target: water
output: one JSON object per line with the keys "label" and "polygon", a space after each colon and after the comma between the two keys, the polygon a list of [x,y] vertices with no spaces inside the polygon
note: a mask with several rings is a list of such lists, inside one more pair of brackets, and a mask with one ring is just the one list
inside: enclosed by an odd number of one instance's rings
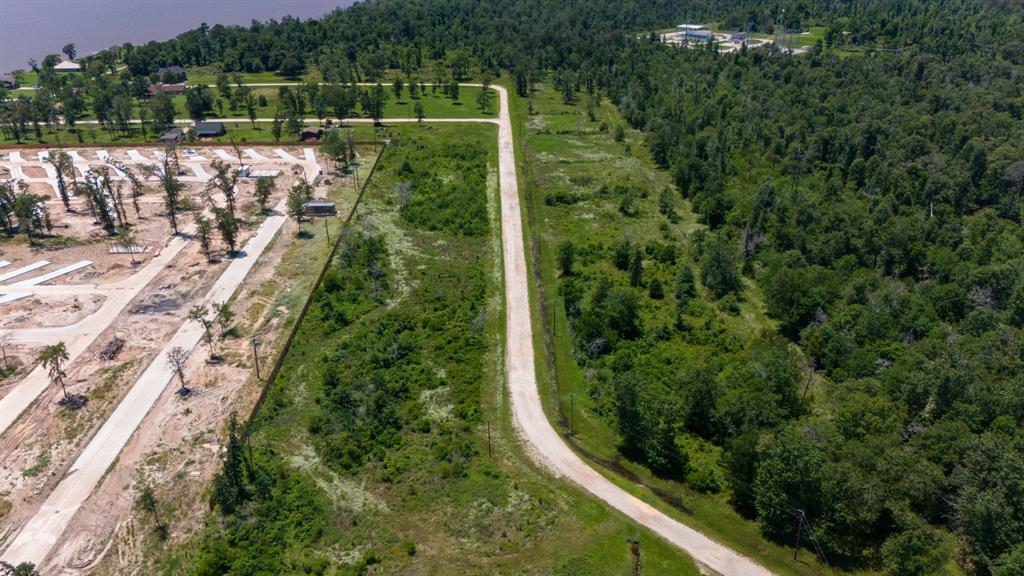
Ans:
{"label": "water", "polygon": [[166,40],[205,22],[209,24],[235,24],[248,25],[253,19],[264,20],[290,15],[306,19],[320,17],[337,7],[351,5],[355,0],[0,0],[0,71],[29,68],[26,62],[31,58],[41,61],[48,54],[59,54],[64,45],[74,42],[79,56],[127,42],[142,43],[152,40]]}

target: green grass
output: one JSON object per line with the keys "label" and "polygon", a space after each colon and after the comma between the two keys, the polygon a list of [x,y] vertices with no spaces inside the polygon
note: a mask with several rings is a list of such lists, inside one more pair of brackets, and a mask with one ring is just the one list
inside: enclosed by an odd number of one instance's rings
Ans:
{"label": "green grass", "polygon": [[[387,151],[364,197],[355,228],[384,236],[388,251],[387,279],[389,286],[381,305],[364,300],[345,328],[328,329],[315,305],[287,356],[284,369],[257,421],[252,444],[260,451],[271,449],[286,461],[289,475],[311,481],[318,502],[330,509],[331,525],[313,542],[301,540],[301,554],[284,553],[290,563],[315,571],[322,561],[332,564],[331,574],[358,573],[372,553],[374,574],[529,574],[546,575],[629,574],[632,562],[627,540],[641,541],[643,574],[699,574],[691,562],[677,550],[575,488],[553,480],[523,454],[511,424],[503,367],[503,305],[497,188],[496,128],[489,125],[447,125],[436,127],[403,126],[391,130],[394,141],[416,141]],[[373,338],[373,329],[396,315],[412,318],[418,361],[409,369],[441,384],[447,381],[454,406],[450,420],[401,431],[402,442],[376,451],[369,461],[349,474],[315,455],[311,447],[321,441],[308,426],[317,413],[327,408],[321,396],[322,370],[340,370],[343,382],[372,375],[345,372],[362,363],[359,344]],[[446,182],[458,182],[465,174],[455,171],[451,145],[486,150],[486,183],[465,201],[483,210],[489,226],[484,235],[460,235],[426,221],[414,225],[398,214],[396,185],[411,178],[401,170],[409,159],[414,171],[425,170]],[[434,454],[454,438],[465,440],[463,473],[447,475]],[[180,573],[191,555],[183,550],[164,564],[167,573]],[[339,365],[324,364],[324,355],[338,349],[350,350],[348,359]],[[465,347],[467,321],[473,317],[474,345]],[[218,530],[211,525],[204,538],[211,538]],[[415,401],[401,411],[417,410]],[[270,524],[258,530],[275,530]]]}
{"label": "green grass", "polygon": [[[613,142],[614,126],[625,124],[611,105],[605,102],[596,111],[596,121],[587,119],[585,106],[564,106],[557,93],[546,86],[532,98],[536,115],[528,116],[526,100],[514,97],[512,108],[527,235],[536,249],[530,266],[542,289],[530,283],[535,332],[535,350],[546,352],[537,358],[538,384],[550,419],[566,437],[571,419],[574,433],[570,442],[581,455],[619,485],[685,523],[763,563],[779,574],[809,576],[825,571],[805,549],[794,563],[793,549],[768,542],[760,534],[756,523],[741,518],[728,504],[728,492],[712,495],[698,493],[681,482],[656,478],[642,466],[621,459],[615,448],[618,439],[606,420],[594,413],[599,407],[590,399],[582,368],[575,361],[572,338],[558,288],[554,249],[562,240],[573,240],[578,252],[588,246],[606,246],[627,236],[637,241],[673,242],[680,246],[679,259],[685,263],[690,259],[689,236],[701,228],[686,201],[677,200],[678,222],[670,223],[658,213],[657,192],[672,183],[669,175],[654,167],[644,147],[642,134],[627,129],[624,143]],[[702,304],[711,309],[721,330],[740,343],[773,326],[764,313],[756,286],[749,285],[738,313],[730,313],[705,296]],[[612,186],[629,183],[650,189],[652,195],[638,202],[639,216],[628,218],[618,213],[617,200],[593,193],[603,185]],[[669,297],[660,302],[643,298],[642,316],[645,326],[660,325],[671,317]],[[579,275],[589,278],[622,274],[603,261],[591,261],[585,255],[577,256]],[[559,194],[576,194],[584,199],[572,205],[546,205],[545,197]],[[669,293],[675,285],[657,262],[644,272],[660,278]],[[705,352],[700,346],[682,350],[691,360],[700,359]]]}
{"label": "green grass", "polygon": [[[456,102],[439,92],[432,92],[428,86],[426,94],[415,100],[409,97],[408,87],[404,88],[402,100],[396,100],[390,85],[385,87],[387,98],[384,113],[386,118],[410,119],[415,117],[415,102],[423,104],[425,118],[461,118],[496,117],[497,95],[491,91],[491,106],[483,113],[475,103],[481,87],[465,86],[460,89],[460,100]],[[23,144],[57,143],[57,133],[63,143],[119,143],[154,142],[158,135],[151,132],[144,136],[138,126],[134,127],[131,135],[116,134],[110,135],[97,125],[80,124],[76,130],[70,130],[65,126],[48,130],[45,126],[41,127],[42,137],[37,137],[31,130],[28,136],[22,139]],[[212,141],[274,142],[269,123],[259,122],[255,128],[247,121],[229,123],[226,127],[229,134]],[[267,106],[257,108],[257,117],[261,119],[271,119],[277,112],[279,101],[277,87],[255,87],[253,93],[267,97]],[[177,119],[188,119],[184,94],[173,97]],[[245,109],[232,111],[222,99],[218,98],[224,105],[224,117],[246,118]],[[372,140],[372,129],[356,124],[357,139]],[[318,124],[313,112],[308,106],[306,112],[307,124],[312,125]],[[0,135],[0,145],[15,144],[16,140]],[[366,114],[358,106],[352,117],[367,118]],[[90,108],[81,120],[94,120],[95,116]],[[215,108],[210,117],[220,117],[220,108]],[[282,141],[287,142],[286,136]]]}
{"label": "green grass", "polygon": [[[42,129],[42,137],[38,138],[32,133],[20,143],[27,146],[38,145],[56,145],[59,141],[64,145],[84,144],[88,145],[99,144],[124,145],[137,144],[156,145],[158,135],[148,130],[145,136],[136,125],[129,136],[117,132],[112,135],[96,125],[79,125],[76,129],[70,130],[64,126],[52,130]],[[285,145],[296,144],[296,139],[283,136],[279,142],[274,140],[270,122],[257,122],[255,129],[249,121],[225,122],[226,134],[220,137],[198,140],[184,145],[201,145],[205,143],[228,143],[233,140],[238,143],[280,144]],[[353,140],[368,142],[374,140],[374,130],[371,124],[354,123],[342,125],[347,129],[353,130]],[[0,138],[0,145],[12,145],[16,143],[13,139]],[[378,138],[386,138],[387,128],[378,128]]]}

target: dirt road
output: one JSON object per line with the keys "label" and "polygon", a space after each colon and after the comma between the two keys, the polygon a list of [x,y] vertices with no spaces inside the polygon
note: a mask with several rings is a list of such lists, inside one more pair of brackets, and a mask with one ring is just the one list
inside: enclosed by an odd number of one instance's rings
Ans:
{"label": "dirt road", "polygon": [[517,183],[512,131],[509,113],[507,91],[496,86],[500,96],[499,133],[499,164],[506,306],[506,371],[515,422],[533,457],[556,474],[576,483],[635,521],[651,529],[689,554],[699,563],[725,576],[767,576],[772,573],[760,565],[677,521],[625,491],[591,468],[567,446],[545,415],[537,386],[528,287],[529,278],[526,266],[521,212]]}
{"label": "dirt road", "polygon": [[[499,94],[499,165],[506,306],[506,369],[514,421],[531,456],[557,476],[571,480],[638,523],[647,527],[687,553],[698,563],[724,576],[772,576],[771,572],[752,560],[677,521],[622,489],[594,470],[569,448],[549,422],[543,409],[536,379],[526,261],[515,161],[515,155],[507,92],[502,86],[492,86]],[[48,553],[78,508],[91,492],[170,379],[171,373],[161,353],[75,463],[72,469],[3,555],[3,560],[40,562]],[[201,329],[197,323],[187,323],[167,344],[166,349],[178,345],[191,349],[200,341]],[[214,287],[208,300],[218,300],[214,293],[228,289],[222,284],[229,275],[237,285],[245,275],[232,272],[230,267]],[[430,119],[429,122],[496,122],[492,119]],[[247,245],[245,258],[231,264],[248,261],[257,247]],[[250,244],[257,243],[268,227],[269,220]],[[406,119],[385,119],[385,123],[410,122]]]}

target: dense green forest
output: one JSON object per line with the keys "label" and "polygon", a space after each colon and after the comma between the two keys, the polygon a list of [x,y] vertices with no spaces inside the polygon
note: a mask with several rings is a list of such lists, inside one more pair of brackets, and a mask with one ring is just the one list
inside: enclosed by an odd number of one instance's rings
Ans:
{"label": "dense green forest", "polygon": [[[689,202],[702,220],[683,241],[624,237],[613,242],[561,246],[559,291],[595,413],[618,431],[620,453],[659,474],[707,491],[726,490],[736,510],[757,521],[766,537],[794,543],[804,514],[822,554],[841,565],[903,574],[936,574],[953,562],[968,574],[1007,576],[1024,572],[1024,58],[1024,9],[1019,2],[974,0],[723,1],[719,2],[499,0],[382,0],[363,3],[313,22],[289,19],[243,27],[203,27],[167,41],[106,51],[89,61],[87,77],[127,97],[162,65],[213,66],[227,72],[277,72],[292,77],[314,68],[325,81],[339,84],[395,77],[448,81],[495,75],[529,103],[535,85],[547,80],[580,112],[598,97],[608,97],[632,126],[643,131],[654,162],[669,172],[676,189],[648,189],[642,183],[589,192],[616,198],[622,218],[636,218],[638,198],[659,198],[660,217],[672,224],[675,203]],[[417,416],[383,405],[356,373],[322,384],[316,449],[339,474],[382,460],[400,443],[396,430],[417,426]],[[807,55],[790,56],[768,48],[727,54],[660,45],[652,32],[688,19],[771,33],[785,8],[784,27],[825,26],[825,38]],[[400,211],[407,225],[468,236],[481,233],[480,207],[463,212],[468,191],[434,181],[430,205],[411,199]],[[342,275],[338,295],[320,294],[321,310],[345,326],[363,313],[360,305],[388,295],[388,267],[382,264],[373,283],[360,274]],[[396,381],[426,374],[404,361],[392,365],[370,346],[380,337],[398,346],[417,336],[398,323],[393,334],[365,329],[343,356],[385,363]],[[694,474],[684,438],[699,438],[720,450],[725,486]],[[775,328],[741,342],[721,326],[762,300]],[[3,113],[52,110],[53,99],[76,98],[71,80],[59,79],[47,96],[23,97]],[[457,431],[437,433],[438,454],[474,454]],[[228,533],[243,526],[228,500],[220,503]],[[474,423],[469,383],[454,402]],[[552,194],[551,204],[571,206],[580,198]],[[393,393],[404,399],[418,390],[397,385]],[[641,313],[652,308],[670,311],[653,320]],[[351,421],[352,407],[363,409],[364,420]],[[246,483],[239,495],[263,489]],[[450,319],[470,321],[463,309]]]}

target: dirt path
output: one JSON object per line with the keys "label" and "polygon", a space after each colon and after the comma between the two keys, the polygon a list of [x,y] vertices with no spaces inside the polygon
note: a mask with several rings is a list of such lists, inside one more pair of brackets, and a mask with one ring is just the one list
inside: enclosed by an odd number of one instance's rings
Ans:
{"label": "dirt path", "polygon": [[512,131],[508,107],[508,95],[504,88],[494,86],[500,96],[499,135],[499,159],[503,248],[506,301],[506,371],[515,423],[533,456],[557,475],[570,479],[627,516],[657,533],[692,556],[699,563],[725,576],[767,576],[772,574],[760,565],[677,521],[625,491],[594,470],[569,448],[549,422],[543,409],[536,379],[528,285],[529,279],[526,266],[521,211],[518,192]]}

